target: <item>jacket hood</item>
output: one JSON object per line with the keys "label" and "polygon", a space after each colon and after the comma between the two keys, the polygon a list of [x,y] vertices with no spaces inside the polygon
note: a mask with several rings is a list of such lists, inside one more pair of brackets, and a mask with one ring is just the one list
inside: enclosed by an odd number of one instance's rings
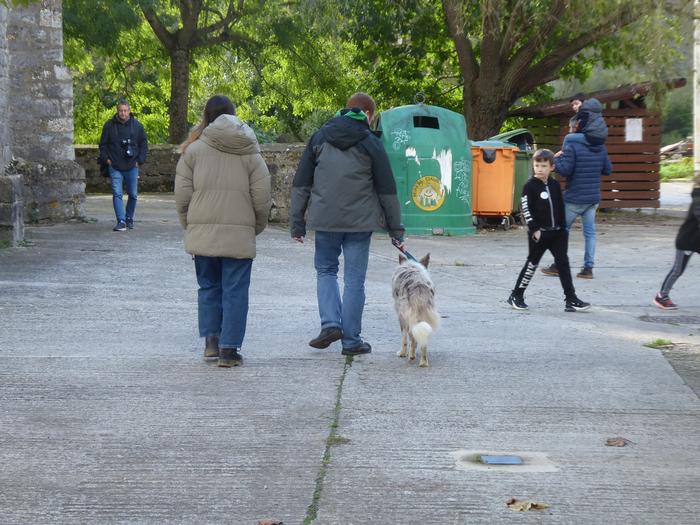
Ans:
{"label": "jacket hood", "polygon": [[363,140],[371,133],[367,121],[359,121],[346,116],[339,116],[333,118],[320,129],[328,142],[341,150],[347,150]]}
{"label": "jacket hood", "polygon": [[586,111],[590,113],[595,113],[602,114],[603,109],[602,104],[598,100],[594,98],[586,99],[581,106],[580,111]]}
{"label": "jacket hood", "polygon": [[252,129],[237,117],[233,115],[224,114],[220,116],[206,127],[202,133],[201,140],[210,146],[222,152],[240,155],[245,155],[259,153],[260,149],[256,136]]}

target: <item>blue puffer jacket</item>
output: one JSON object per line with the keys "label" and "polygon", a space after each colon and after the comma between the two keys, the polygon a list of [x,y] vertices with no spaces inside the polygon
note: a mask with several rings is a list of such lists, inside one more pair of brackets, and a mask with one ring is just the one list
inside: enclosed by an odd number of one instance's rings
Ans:
{"label": "blue puffer jacket", "polygon": [[564,202],[576,204],[597,204],[600,200],[600,177],[611,174],[612,168],[605,145],[591,145],[581,141],[571,140],[565,140],[563,147],[563,154],[555,159],[555,171],[568,180],[564,194]]}

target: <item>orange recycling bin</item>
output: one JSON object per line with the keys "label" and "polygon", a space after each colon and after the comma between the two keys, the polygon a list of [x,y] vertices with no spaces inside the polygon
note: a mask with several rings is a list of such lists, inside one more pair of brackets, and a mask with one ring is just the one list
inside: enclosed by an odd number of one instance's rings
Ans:
{"label": "orange recycling bin", "polygon": [[502,217],[509,222],[513,211],[515,164],[518,147],[506,142],[496,141],[480,141],[472,143],[472,189],[473,193],[472,214],[478,217]]}

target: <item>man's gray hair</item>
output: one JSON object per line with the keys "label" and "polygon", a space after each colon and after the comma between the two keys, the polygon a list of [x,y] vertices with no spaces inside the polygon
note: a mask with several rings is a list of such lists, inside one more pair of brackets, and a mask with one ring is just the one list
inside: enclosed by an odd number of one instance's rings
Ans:
{"label": "man's gray hair", "polygon": [[127,99],[123,97],[119,99],[117,103],[117,107],[120,106],[125,105],[130,108],[130,105]]}

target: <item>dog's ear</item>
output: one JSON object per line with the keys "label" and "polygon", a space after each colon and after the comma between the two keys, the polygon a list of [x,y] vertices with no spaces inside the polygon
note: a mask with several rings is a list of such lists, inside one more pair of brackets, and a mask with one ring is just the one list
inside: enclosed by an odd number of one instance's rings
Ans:
{"label": "dog's ear", "polygon": [[407,259],[403,254],[399,254],[399,263],[400,265],[404,263]]}
{"label": "dog's ear", "polygon": [[420,264],[424,266],[427,269],[430,261],[430,253],[429,253],[419,260]]}

